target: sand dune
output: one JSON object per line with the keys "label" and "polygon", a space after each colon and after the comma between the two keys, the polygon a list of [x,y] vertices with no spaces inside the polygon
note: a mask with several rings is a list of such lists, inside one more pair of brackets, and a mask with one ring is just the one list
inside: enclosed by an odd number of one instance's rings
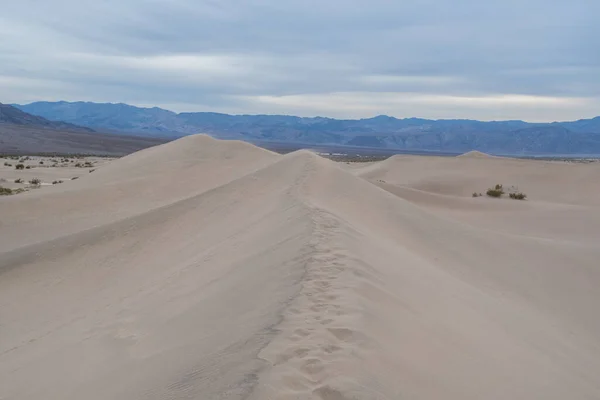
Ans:
{"label": "sand dune", "polygon": [[[598,189],[592,184],[599,167],[489,158],[398,157],[359,167],[336,164],[304,150],[281,156],[238,142],[222,142],[203,136],[193,136],[117,160],[80,179],[48,190],[0,199],[0,398],[5,399],[356,399],[591,399],[600,398],[600,321],[595,317],[600,299]],[[531,196],[527,202],[469,197],[495,183],[517,186]]]}
{"label": "sand dune", "polygon": [[475,150],[462,154],[457,157],[460,158],[488,158],[493,157],[488,154]]}
{"label": "sand dune", "polygon": [[98,168],[91,174],[80,179],[49,188],[3,199],[2,210],[2,226],[10,231],[10,236],[0,242],[0,251],[16,246],[46,240],[101,225],[160,207],[204,192],[267,165],[278,155],[272,152],[238,141],[222,142],[205,135],[194,135],[157,147],[149,148],[130,155]]}

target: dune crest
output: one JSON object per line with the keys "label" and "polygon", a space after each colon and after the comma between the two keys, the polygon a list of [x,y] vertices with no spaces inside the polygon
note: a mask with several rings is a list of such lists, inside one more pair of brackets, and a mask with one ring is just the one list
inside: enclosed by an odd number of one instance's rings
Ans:
{"label": "dune crest", "polygon": [[[0,319],[0,397],[11,399],[163,399],[167,398],[238,399],[456,399],[507,398],[582,399],[600,396],[597,378],[600,368],[600,322],[595,317],[600,300],[598,260],[598,207],[592,202],[574,204],[573,198],[557,195],[549,202],[532,201],[520,203],[467,198],[461,194],[469,185],[497,178],[491,172],[531,171],[539,182],[543,170],[511,160],[487,170],[482,159],[474,170],[471,159],[399,157],[351,170],[306,150],[280,156],[241,142],[220,141],[204,136],[193,136],[127,156],[64,188],[0,202]],[[537,220],[563,209],[565,219],[587,225],[586,238],[576,232],[517,232],[500,223],[507,213],[527,213],[535,213]],[[595,174],[594,169],[574,172],[582,183]],[[472,222],[488,214],[486,227]],[[475,178],[463,179],[469,170]],[[46,213],[35,209],[43,203]]]}
{"label": "dune crest", "polygon": [[462,154],[456,157],[463,158],[490,158],[495,157],[477,150],[473,150],[466,153]]}

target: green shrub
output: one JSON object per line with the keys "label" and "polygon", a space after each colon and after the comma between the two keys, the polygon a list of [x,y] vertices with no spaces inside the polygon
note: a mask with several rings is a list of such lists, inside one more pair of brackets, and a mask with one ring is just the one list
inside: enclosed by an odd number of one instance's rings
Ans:
{"label": "green shrub", "polygon": [[495,189],[488,189],[486,193],[487,195],[487,196],[499,198],[505,193],[501,190]]}
{"label": "green shrub", "polygon": [[496,184],[494,188],[493,189],[491,188],[487,190],[486,194],[490,197],[494,197],[498,198],[502,196],[505,193],[502,184]]}
{"label": "green shrub", "polygon": [[5,188],[0,186],[0,195],[12,195],[13,193],[12,189],[8,188]]}
{"label": "green shrub", "polygon": [[15,169],[19,170],[23,170],[25,168],[24,164],[17,164],[15,167]]}

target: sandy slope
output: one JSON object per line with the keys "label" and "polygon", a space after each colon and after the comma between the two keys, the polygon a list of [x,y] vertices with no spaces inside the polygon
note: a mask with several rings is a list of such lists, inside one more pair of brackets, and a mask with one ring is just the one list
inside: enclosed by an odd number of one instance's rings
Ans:
{"label": "sandy slope", "polygon": [[475,150],[462,154],[456,157],[461,158],[489,158],[493,157],[488,154]]}
{"label": "sandy slope", "polygon": [[[5,399],[403,399],[595,399],[600,397],[600,322],[596,317],[600,296],[598,193],[588,186],[598,171],[596,165],[576,166],[481,158],[441,159],[425,157],[401,157],[348,170],[304,150],[281,156],[237,142],[219,142],[204,136],[194,136],[129,156],[59,188],[0,199],[0,398]],[[531,196],[527,202],[470,197],[471,192],[497,182],[517,185]]]}

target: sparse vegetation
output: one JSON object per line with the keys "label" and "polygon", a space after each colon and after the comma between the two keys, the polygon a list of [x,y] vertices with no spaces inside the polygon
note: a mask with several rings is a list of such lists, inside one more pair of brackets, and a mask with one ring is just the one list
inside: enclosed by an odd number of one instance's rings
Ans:
{"label": "sparse vegetation", "polygon": [[[497,184],[492,188],[488,189],[486,193],[489,197],[499,198],[506,193],[502,184]],[[528,197],[523,193],[519,191],[517,187],[511,186],[509,189],[509,198],[519,200],[524,200]],[[477,194],[476,192],[471,196],[476,197],[481,196],[481,193]]]}
{"label": "sparse vegetation", "polygon": [[20,184],[24,182],[23,179],[19,178],[15,180],[14,183],[16,183]]}
{"label": "sparse vegetation", "polygon": [[95,171],[95,169],[91,169],[90,171],[89,169],[89,173],[91,173]]}
{"label": "sparse vegetation", "polygon": [[527,196],[523,193],[519,192],[515,192],[517,193],[510,193],[509,196],[512,199],[521,200],[525,200]]}
{"label": "sparse vegetation", "polygon": [[38,186],[41,184],[41,180],[37,178],[34,178],[29,181],[29,182],[31,185]]}
{"label": "sparse vegetation", "polygon": [[5,188],[1,186],[0,187],[0,195],[11,195],[13,194],[13,190],[9,188]]}
{"label": "sparse vegetation", "polygon": [[79,178],[78,176],[71,178],[71,180],[75,180]]}
{"label": "sparse vegetation", "polygon": [[502,184],[496,184],[494,188],[491,188],[487,190],[486,194],[490,197],[494,197],[498,198],[502,196],[505,193]]}
{"label": "sparse vegetation", "polygon": [[39,164],[42,165],[45,163],[43,161],[39,161]]}
{"label": "sparse vegetation", "polygon": [[472,195],[472,197],[480,197],[483,195],[480,193],[474,192]]}
{"label": "sparse vegetation", "polygon": [[495,189],[488,189],[486,193],[488,197],[495,197],[497,198],[502,196],[503,194],[503,192]]}
{"label": "sparse vegetation", "polygon": [[31,166],[29,165],[24,168],[28,169],[31,169]]}
{"label": "sparse vegetation", "polygon": [[24,164],[20,163],[21,164],[17,164],[15,167],[15,169],[19,170],[23,170],[25,168]]}
{"label": "sparse vegetation", "polygon": [[64,182],[61,180],[56,180],[52,182],[53,185],[60,184]]}

